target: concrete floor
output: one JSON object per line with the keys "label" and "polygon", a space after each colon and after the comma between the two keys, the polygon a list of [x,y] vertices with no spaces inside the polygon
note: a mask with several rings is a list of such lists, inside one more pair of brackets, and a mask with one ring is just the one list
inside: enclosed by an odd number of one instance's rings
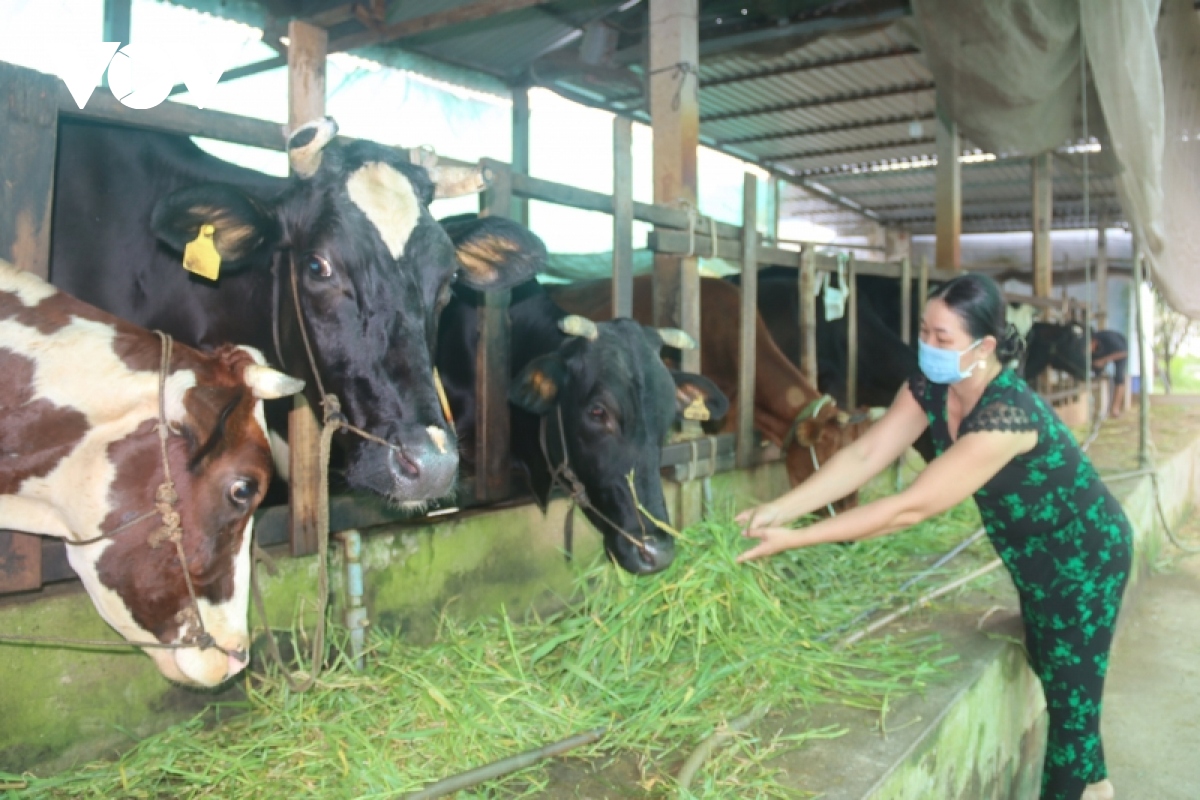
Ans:
{"label": "concrete floor", "polygon": [[[1118,800],[1195,800],[1200,797],[1200,555],[1174,561],[1163,573],[1149,576],[1137,589],[1137,595],[1119,629],[1106,690],[1102,727],[1109,769]],[[1182,533],[1194,544],[1200,544],[1200,519],[1193,517]]]}

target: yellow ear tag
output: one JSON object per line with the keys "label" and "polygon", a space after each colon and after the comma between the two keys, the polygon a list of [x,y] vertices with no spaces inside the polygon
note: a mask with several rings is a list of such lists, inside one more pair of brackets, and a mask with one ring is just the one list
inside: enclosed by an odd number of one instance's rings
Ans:
{"label": "yellow ear tag", "polygon": [[683,412],[684,419],[699,421],[706,421],[710,419],[710,414],[702,396],[696,396]]}
{"label": "yellow ear tag", "polygon": [[200,228],[196,239],[190,242],[185,246],[183,258],[183,265],[186,270],[199,275],[209,280],[215,281],[219,276],[221,258],[213,243],[214,226],[210,224],[204,224]]}

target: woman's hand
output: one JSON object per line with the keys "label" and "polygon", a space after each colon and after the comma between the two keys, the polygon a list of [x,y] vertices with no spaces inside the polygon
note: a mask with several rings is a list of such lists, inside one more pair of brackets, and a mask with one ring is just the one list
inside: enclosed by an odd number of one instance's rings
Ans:
{"label": "woman's hand", "polygon": [[756,507],[743,511],[735,517],[735,522],[747,528],[759,528],[783,525],[790,521],[784,518],[782,512],[774,502],[768,502]]}
{"label": "woman's hand", "polygon": [[774,527],[761,527],[757,528],[749,528],[743,532],[743,536],[759,540],[759,544],[737,556],[736,563],[743,563],[773,555],[780,552],[800,546],[803,541],[798,531],[786,528]]}

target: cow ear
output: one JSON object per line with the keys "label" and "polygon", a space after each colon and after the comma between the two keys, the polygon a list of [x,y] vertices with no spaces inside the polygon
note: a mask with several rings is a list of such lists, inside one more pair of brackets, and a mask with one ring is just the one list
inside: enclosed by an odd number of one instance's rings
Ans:
{"label": "cow ear", "polygon": [[676,410],[678,418],[702,421],[722,419],[727,413],[729,408],[729,400],[718,387],[708,379],[699,375],[671,370],[676,387]]}
{"label": "cow ear", "polygon": [[441,221],[456,248],[460,267],[459,279],[469,287],[478,290],[489,290],[510,288],[530,279],[543,269],[547,258],[545,244],[527,228],[507,219],[498,217],[475,217],[462,215]]}
{"label": "cow ear", "polygon": [[198,238],[202,226],[211,225],[213,245],[220,256],[220,269],[224,271],[235,270],[256,264],[268,265],[270,252],[277,246],[281,236],[278,222],[259,201],[235,187],[217,184],[205,184],[176,191],[159,201],[153,210],[151,222],[155,235],[173,249],[182,253],[187,245]]}
{"label": "cow ear", "polygon": [[510,387],[509,401],[518,407],[537,415],[543,415],[553,407],[567,379],[566,365],[558,355],[553,353],[536,358],[525,367]]}

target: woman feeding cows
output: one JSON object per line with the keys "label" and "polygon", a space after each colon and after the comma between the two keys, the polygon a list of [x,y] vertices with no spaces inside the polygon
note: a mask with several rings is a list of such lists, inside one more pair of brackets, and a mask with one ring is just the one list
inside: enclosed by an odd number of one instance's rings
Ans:
{"label": "woman feeding cows", "polygon": [[[1006,325],[1002,295],[992,279],[968,273],[934,290],[924,310],[919,347],[920,372],[902,389],[883,418],[861,438],[838,453],[822,470],[782,497],[742,513],[738,519],[758,544],[740,557],[741,562],[820,543],[853,541],[894,533],[948,509],[973,494],[991,540],[1018,588],[1029,662],[1043,685],[1050,720],[1042,784],[1041,800],[1108,800],[1114,793],[1105,768],[1099,728],[1101,698],[1112,637],[1131,562],[1131,525],[1066,427],[1023,380],[1003,365],[1021,349],[1020,335]],[[903,453],[928,426],[938,455],[907,490],[799,530],[785,525],[858,489]]]}

